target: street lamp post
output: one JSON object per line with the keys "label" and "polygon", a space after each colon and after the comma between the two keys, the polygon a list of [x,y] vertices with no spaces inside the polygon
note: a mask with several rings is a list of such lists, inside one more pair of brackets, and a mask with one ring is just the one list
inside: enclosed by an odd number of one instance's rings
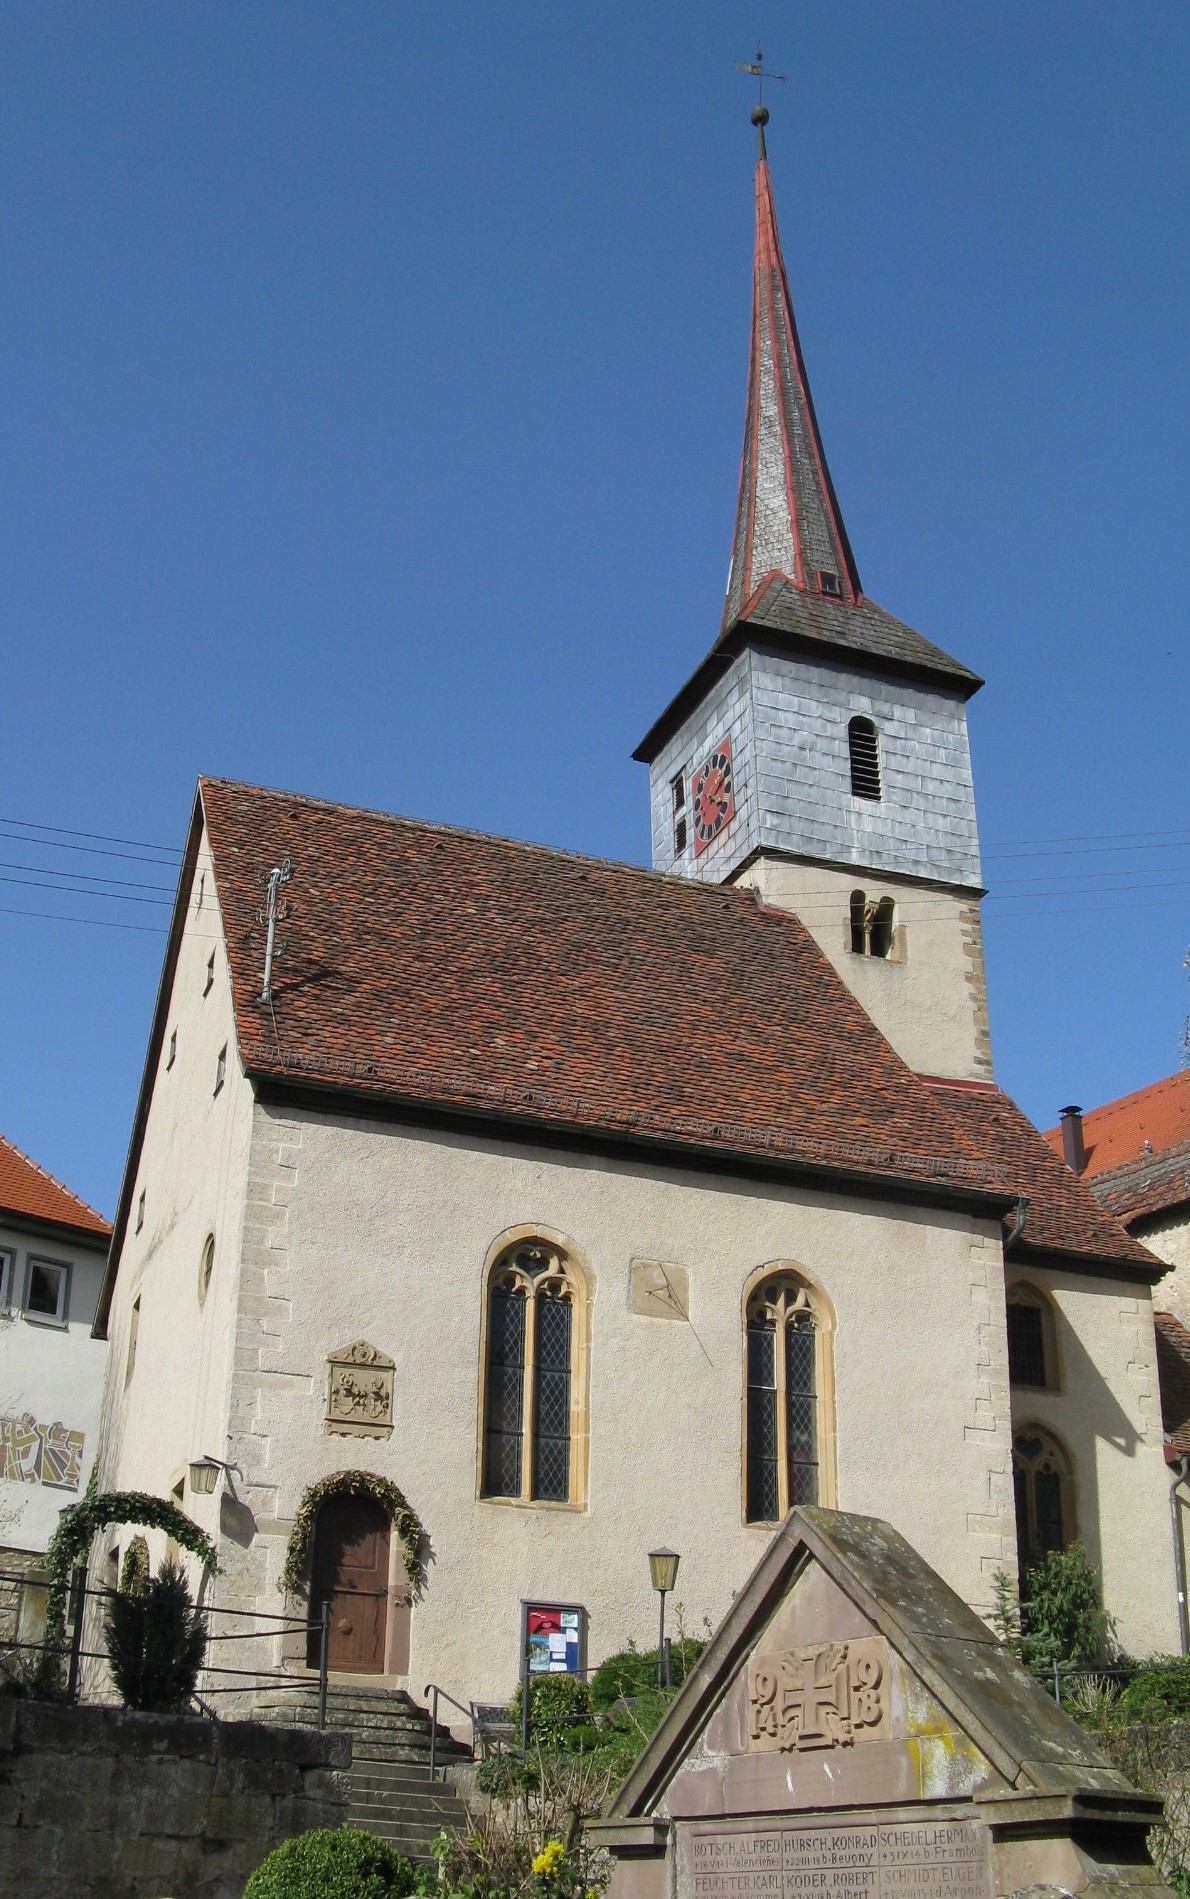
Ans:
{"label": "street lamp post", "polygon": [[648,1553],[652,1586],[658,1591],[660,1598],[659,1636],[657,1670],[658,1689],[665,1687],[665,1596],[674,1588],[680,1558],[678,1552],[663,1547]]}

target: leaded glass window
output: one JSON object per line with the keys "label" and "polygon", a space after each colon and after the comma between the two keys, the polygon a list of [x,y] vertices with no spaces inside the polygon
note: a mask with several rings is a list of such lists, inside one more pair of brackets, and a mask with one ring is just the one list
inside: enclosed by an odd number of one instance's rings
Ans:
{"label": "leaded glass window", "polygon": [[1032,1424],[1017,1431],[1013,1441],[1013,1468],[1019,1557],[1023,1566],[1046,1553],[1060,1551],[1075,1540],[1072,1470],[1069,1455],[1051,1434]]}
{"label": "leaded glass window", "polygon": [[571,1501],[572,1415],[576,1337],[575,1310],[580,1284],[560,1252],[542,1243],[531,1242],[515,1247],[498,1261],[490,1280],[482,1490],[485,1496],[522,1498],[527,1501]]}
{"label": "leaded glass window", "polygon": [[795,1505],[818,1502],[820,1494],[819,1359],[821,1334],[804,1285],[790,1274],[766,1280],[749,1299],[746,1318],[746,1380],[745,1512],[748,1522],[777,1522]]}
{"label": "leaded glass window", "polygon": [[1045,1295],[1026,1282],[1019,1282],[1008,1290],[1007,1327],[1009,1374],[1012,1384],[1040,1388],[1054,1388],[1058,1385],[1053,1310]]}

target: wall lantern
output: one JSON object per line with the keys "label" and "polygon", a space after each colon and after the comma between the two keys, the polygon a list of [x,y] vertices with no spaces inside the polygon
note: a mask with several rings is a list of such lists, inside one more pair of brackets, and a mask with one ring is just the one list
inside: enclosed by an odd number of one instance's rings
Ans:
{"label": "wall lantern", "polygon": [[190,1463],[188,1469],[190,1491],[196,1495],[205,1495],[213,1493],[216,1487],[220,1471],[228,1473],[235,1472],[242,1477],[242,1472],[239,1464],[230,1464],[212,1457],[207,1453],[201,1458]]}

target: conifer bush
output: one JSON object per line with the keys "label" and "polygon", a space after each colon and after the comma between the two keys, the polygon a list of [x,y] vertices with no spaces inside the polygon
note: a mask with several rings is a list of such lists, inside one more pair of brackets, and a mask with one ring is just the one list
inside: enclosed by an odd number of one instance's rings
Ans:
{"label": "conifer bush", "polygon": [[397,1899],[413,1893],[421,1882],[411,1862],[386,1841],[361,1829],[317,1829],[287,1840],[274,1849],[250,1877],[244,1890],[244,1899]]}
{"label": "conifer bush", "polygon": [[114,1594],[104,1626],[105,1644],[115,1684],[126,1707],[139,1710],[165,1712],[183,1709],[193,1693],[206,1648],[205,1621],[201,1611],[194,1606],[184,1572],[174,1560],[166,1558],[156,1576],[127,1593]]}

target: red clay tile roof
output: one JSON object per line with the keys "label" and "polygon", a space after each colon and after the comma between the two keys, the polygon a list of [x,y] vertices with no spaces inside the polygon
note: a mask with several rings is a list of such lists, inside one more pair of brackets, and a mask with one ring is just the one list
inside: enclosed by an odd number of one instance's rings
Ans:
{"label": "red clay tile roof", "polygon": [[[933,1096],[893,1053],[797,919],[751,894],[519,843],[219,781],[200,784],[227,938],[240,1054],[249,1072],[615,1136],[632,1136],[879,1176],[1010,1192]],[[260,875],[289,855],[285,949],[274,973],[274,1017],[261,1002]]]}
{"label": "red clay tile roof", "polygon": [[1030,1199],[1025,1226],[1012,1257],[1039,1252],[1078,1255],[1152,1266],[1156,1274],[1159,1264],[1151,1253],[1130,1236],[1111,1213],[1103,1209],[1083,1178],[1075,1175],[1052,1151],[1046,1140],[1009,1097],[994,1088],[953,1085],[931,1079],[931,1083],[972,1142]]}
{"label": "red clay tile roof", "polygon": [[[912,1073],[888,1045],[797,918],[752,894],[510,841],[207,778],[199,785],[227,939],[240,1055],[249,1074],[615,1138],[626,1137],[899,1182],[949,1186],[1031,1199],[1028,1247],[1158,1270],[1154,1258],[1101,1209],[1009,1099],[991,1088],[927,1083]],[[262,1003],[261,875],[289,856],[284,953],[274,966],[274,1012]]]}
{"label": "red clay tile roof", "polygon": [[1091,1181],[1091,1188],[1099,1202],[1129,1227],[1141,1219],[1167,1213],[1190,1202],[1190,1141],[1162,1152],[1158,1152],[1101,1174]]}
{"label": "red clay tile roof", "polygon": [[1180,1454],[1190,1454],[1190,1331],[1170,1313],[1154,1312],[1156,1351],[1163,1429],[1168,1441],[1166,1452],[1167,1459]]}
{"label": "red clay tile roof", "polygon": [[104,1218],[0,1134],[0,1213],[70,1228],[105,1239],[110,1236],[111,1228]]}
{"label": "red clay tile roof", "polygon": [[[1151,1153],[1158,1153],[1190,1141],[1190,1068],[1134,1092],[1083,1115],[1083,1136],[1088,1161],[1083,1178],[1091,1178],[1125,1164],[1143,1159],[1147,1141]],[[1049,1129],[1044,1138],[1057,1154],[1063,1154],[1061,1127]]]}

